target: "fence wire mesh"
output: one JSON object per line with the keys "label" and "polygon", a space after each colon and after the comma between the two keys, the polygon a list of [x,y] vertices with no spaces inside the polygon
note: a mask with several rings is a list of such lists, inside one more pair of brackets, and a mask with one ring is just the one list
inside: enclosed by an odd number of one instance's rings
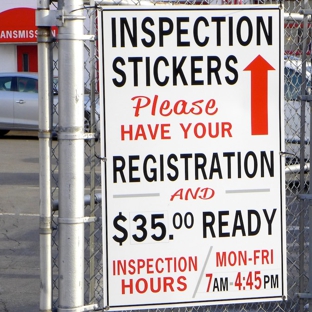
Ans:
{"label": "fence wire mesh", "polygon": [[[310,76],[311,70],[311,39],[312,35],[310,17],[306,25],[306,33],[304,28],[303,15],[299,14],[303,8],[311,9],[309,2],[291,1],[284,1],[284,8],[285,16],[284,23],[285,45],[285,125],[286,189],[287,255],[288,301],[228,305],[208,306],[174,309],[178,311],[229,311],[233,312],[254,311],[308,311],[308,300],[299,298],[298,294],[308,292],[309,268],[309,203],[305,200],[300,195],[309,193],[310,107],[308,103],[300,101],[300,94],[311,94]],[[85,217],[96,217],[96,221],[85,224],[85,305],[97,303],[100,311],[103,307],[103,299],[102,226],[101,221],[102,209],[100,200],[96,200],[101,191],[100,158],[100,139],[90,139],[85,141]],[[99,116],[98,93],[99,84],[98,77],[98,60],[97,41],[85,41],[85,88],[91,113],[85,115],[85,120],[88,131],[94,132],[94,125],[95,115]],[[53,273],[53,309],[57,310],[58,304],[58,237],[57,208],[53,213],[52,257]],[[85,2],[85,34],[92,35],[97,35],[97,9],[93,6],[94,2]],[[53,202],[58,201],[58,140],[53,140],[51,165],[52,170],[53,186],[51,193]],[[187,0],[182,2],[191,5],[226,4],[271,4],[276,2],[256,0],[252,3],[245,0]],[[145,5],[139,0],[119,0],[115,2],[111,1],[102,1],[103,4],[119,4]],[[302,60],[304,41],[307,47],[306,81],[301,77],[304,77]],[[54,74],[58,71],[57,51],[57,41],[54,48]],[[179,4],[178,0],[168,0],[173,4]],[[55,105],[53,114],[57,114],[57,109]],[[150,1],[155,4],[159,1]]]}

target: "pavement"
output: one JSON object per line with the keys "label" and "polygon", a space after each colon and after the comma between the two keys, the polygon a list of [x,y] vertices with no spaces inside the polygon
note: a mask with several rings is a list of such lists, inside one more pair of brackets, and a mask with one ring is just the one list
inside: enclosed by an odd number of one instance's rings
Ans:
{"label": "pavement", "polygon": [[40,285],[39,229],[39,143],[36,132],[27,132],[23,133],[11,132],[0,139],[0,312],[8,312],[19,311],[28,312],[39,311]]}

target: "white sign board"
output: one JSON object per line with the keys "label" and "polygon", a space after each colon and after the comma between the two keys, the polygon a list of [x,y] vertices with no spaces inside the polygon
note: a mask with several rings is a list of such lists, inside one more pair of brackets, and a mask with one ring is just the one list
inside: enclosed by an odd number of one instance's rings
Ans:
{"label": "white sign board", "polygon": [[286,299],[286,276],[284,166],[280,153],[283,149],[283,37],[282,33],[283,10],[278,6],[176,6],[131,7],[104,7],[101,13],[100,28],[102,123],[102,154],[105,158],[102,177],[104,198],[103,207],[105,305],[113,310],[282,300]]}

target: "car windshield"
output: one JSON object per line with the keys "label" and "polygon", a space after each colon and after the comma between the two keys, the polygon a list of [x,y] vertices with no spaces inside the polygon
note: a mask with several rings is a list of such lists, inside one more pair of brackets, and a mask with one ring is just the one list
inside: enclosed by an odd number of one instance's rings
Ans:
{"label": "car windshield", "polygon": [[[285,81],[284,86],[284,91],[285,99],[289,101],[290,100],[298,100],[300,95],[301,95],[302,77],[301,73],[285,66],[284,71],[284,77]],[[307,78],[306,83],[306,94],[309,94],[309,90],[311,89],[311,80]]]}

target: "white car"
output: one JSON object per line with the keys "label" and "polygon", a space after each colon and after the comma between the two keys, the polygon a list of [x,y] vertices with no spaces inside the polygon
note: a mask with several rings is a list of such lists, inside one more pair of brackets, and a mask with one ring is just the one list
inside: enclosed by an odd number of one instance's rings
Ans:
{"label": "white car", "polygon": [[[39,116],[38,109],[38,75],[34,73],[18,72],[11,73],[0,73],[0,136],[3,136],[11,130],[38,130],[38,120]],[[86,95],[85,100],[85,131],[90,132],[90,106],[88,97]],[[57,114],[54,114],[52,123],[57,124]],[[55,95],[54,102],[57,103],[57,89],[54,90]],[[54,87],[56,87],[58,83],[54,83]],[[97,124],[98,122],[98,115],[97,117]]]}
{"label": "white car", "polygon": [[[305,150],[304,157],[305,161],[308,161],[310,156],[308,143],[310,143],[310,109],[309,102],[304,101],[305,105],[304,111],[305,113],[305,122],[304,129],[301,129],[301,97],[303,80],[302,82],[302,63],[301,59],[295,58],[285,59],[284,66],[284,99],[285,127],[286,159],[288,164],[298,164],[300,155],[301,130],[304,130],[304,136]],[[311,95],[311,62],[306,62],[306,87],[303,96]]]}
{"label": "white car", "polygon": [[[301,106],[302,92],[304,96],[311,96],[311,62],[306,62],[306,85],[304,90],[302,90],[303,81],[302,76],[302,62],[300,58],[292,57],[286,57],[284,63],[284,90],[285,136],[285,150],[286,166],[285,170],[286,176],[286,181],[291,182],[299,182],[300,177],[298,173],[302,170],[300,161],[301,157],[300,149],[302,148],[303,153],[305,181],[309,177],[306,175],[310,170],[310,107],[309,102],[304,100],[302,103],[304,103],[303,111],[305,115],[304,124],[304,128],[301,130],[301,117],[302,113]],[[301,132],[304,131],[303,137],[301,140]]]}

